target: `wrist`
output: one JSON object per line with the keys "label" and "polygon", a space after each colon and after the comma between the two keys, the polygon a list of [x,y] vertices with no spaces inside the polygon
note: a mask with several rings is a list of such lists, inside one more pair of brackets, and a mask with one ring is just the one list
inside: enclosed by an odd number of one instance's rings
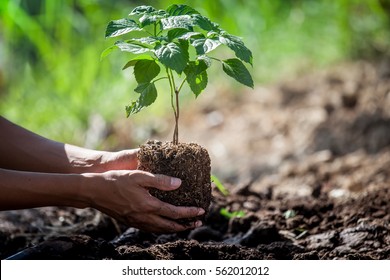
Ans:
{"label": "wrist", "polygon": [[80,183],[79,196],[81,200],[85,206],[83,208],[89,207],[96,208],[96,206],[100,200],[102,191],[101,192],[102,188],[105,184],[104,173],[84,173],[79,175],[80,177]]}
{"label": "wrist", "polygon": [[60,205],[78,208],[82,209],[83,208],[92,207],[91,194],[91,186],[93,186],[93,177],[87,177],[83,174],[71,173],[73,174],[57,174],[62,177],[62,184],[58,184],[61,186],[58,190],[60,193],[56,199],[61,200],[54,204]]}
{"label": "wrist", "polygon": [[66,143],[65,150],[68,158],[69,166],[69,173],[79,173],[77,174],[85,173],[98,173],[103,172],[107,169],[105,166],[109,157],[110,152],[102,151],[91,150],[67,144]]}

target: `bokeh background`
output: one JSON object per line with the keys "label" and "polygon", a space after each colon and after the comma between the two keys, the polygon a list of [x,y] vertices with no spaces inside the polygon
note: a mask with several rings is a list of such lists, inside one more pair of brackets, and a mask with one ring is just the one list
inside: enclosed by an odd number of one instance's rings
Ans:
{"label": "bokeh background", "polygon": [[[129,72],[120,70],[126,61],[126,54],[116,53],[102,61],[99,54],[116,40],[104,39],[105,25],[111,20],[125,17],[137,5],[151,5],[157,8],[164,8],[178,1],[76,0],[0,0],[0,114],[21,125],[52,139],[95,148],[114,149],[127,145],[136,145],[153,136],[155,130],[171,130],[171,127],[162,127],[156,120],[170,116],[169,105],[162,89],[156,105],[146,109],[137,116],[126,119],[124,107],[136,96],[133,92],[135,85]],[[390,37],[390,0],[340,0],[336,1],[320,0],[222,0],[205,1],[199,0],[183,1],[179,2],[191,5],[230,33],[242,37],[246,45],[254,52],[254,67],[250,70],[257,86],[274,83],[285,78],[323,68],[345,61],[364,59],[376,60],[389,55]],[[239,94],[242,87],[216,69],[212,70],[210,85],[199,98],[211,91],[218,91],[221,86],[233,89],[229,94]],[[193,102],[193,96],[184,96],[183,106]]]}

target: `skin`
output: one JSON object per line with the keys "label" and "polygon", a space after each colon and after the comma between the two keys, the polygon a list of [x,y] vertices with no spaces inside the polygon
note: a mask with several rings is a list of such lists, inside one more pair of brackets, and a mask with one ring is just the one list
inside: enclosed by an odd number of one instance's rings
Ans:
{"label": "skin", "polygon": [[189,225],[177,224],[176,219],[200,216],[204,214],[204,209],[193,207],[178,207],[161,201],[150,195],[149,188],[155,188],[166,191],[177,189],[181,183],[180,179],[158,174],[154,174],[137,170],[137,149],[115,152],[97,151],[83,148],[50,140],[33,133],[10,122],[4,118],[0,116],[0,129],[1,133],[0,142],[0,210],[11,210],[50,206],[67,206],[79,208],[92,207],[130,226],[152,232],[175,232],[201,226],[200,220]]}

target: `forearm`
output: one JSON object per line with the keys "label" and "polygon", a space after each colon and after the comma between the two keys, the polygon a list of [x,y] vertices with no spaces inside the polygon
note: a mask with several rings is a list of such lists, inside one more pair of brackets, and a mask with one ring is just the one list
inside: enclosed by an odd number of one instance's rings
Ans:
{"label": "forearm", "polygon": [[0,129],[1,133],[0,142],[0,168],[29,171],[57,173],[80,173],[90,171],[98,171],[93,169],[95,167],[103,168],[102,163],[107,152],[103,152],[91,150],[50,140],[36,134],[14,124],[1,117],[0,118]]}
{"label": "forearm", "polygon": [[149,188],[156,188],[166,191],[172,191],[180,186],[181,180],[159,174],[155,175],[144,171],[117,170],[100,173],[66,174],[17,171],[0,168],[0,211],[50,206],[66,206],[79,208],[92,207],[128,225],[149,231],[162,232],[181,231],[202,225],[200,221],[185,225],[180,224],[174,220],[185,218],[190,218],[204,215],[204,209],[193,207],[174,206],[161,201],[149,194]]}
{"label": "forearm", "polygon": [[22,209],[49,206],[68,206],[80,208],[84,208],[89,206],[88,187],[86,178],[80,174],[67,174],[43,173],[9,170],[0,168],[0,210]]}

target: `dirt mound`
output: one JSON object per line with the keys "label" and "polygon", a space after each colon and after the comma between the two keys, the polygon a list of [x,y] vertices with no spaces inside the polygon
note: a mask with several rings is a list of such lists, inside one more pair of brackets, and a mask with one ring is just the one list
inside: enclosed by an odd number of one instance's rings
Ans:
{"label": "dirt mound", "polygon": [[[150,194],[165,202],[178,206],[194,206],[202,208],[206,210],[209,208],[211,200],[210,158],[206,149],[194,143],[187,144],[183,143],[174,144],[171,142],[149,141],[145,144],[141,145],[138,154],[138,169],[157,174],[164,174],[182,179],[182,183],[179,189],[168,192],[155,189],[150,189]],[[190,219],[180,219],[180,222],[184,224],[195,221],[195,219]]]}

